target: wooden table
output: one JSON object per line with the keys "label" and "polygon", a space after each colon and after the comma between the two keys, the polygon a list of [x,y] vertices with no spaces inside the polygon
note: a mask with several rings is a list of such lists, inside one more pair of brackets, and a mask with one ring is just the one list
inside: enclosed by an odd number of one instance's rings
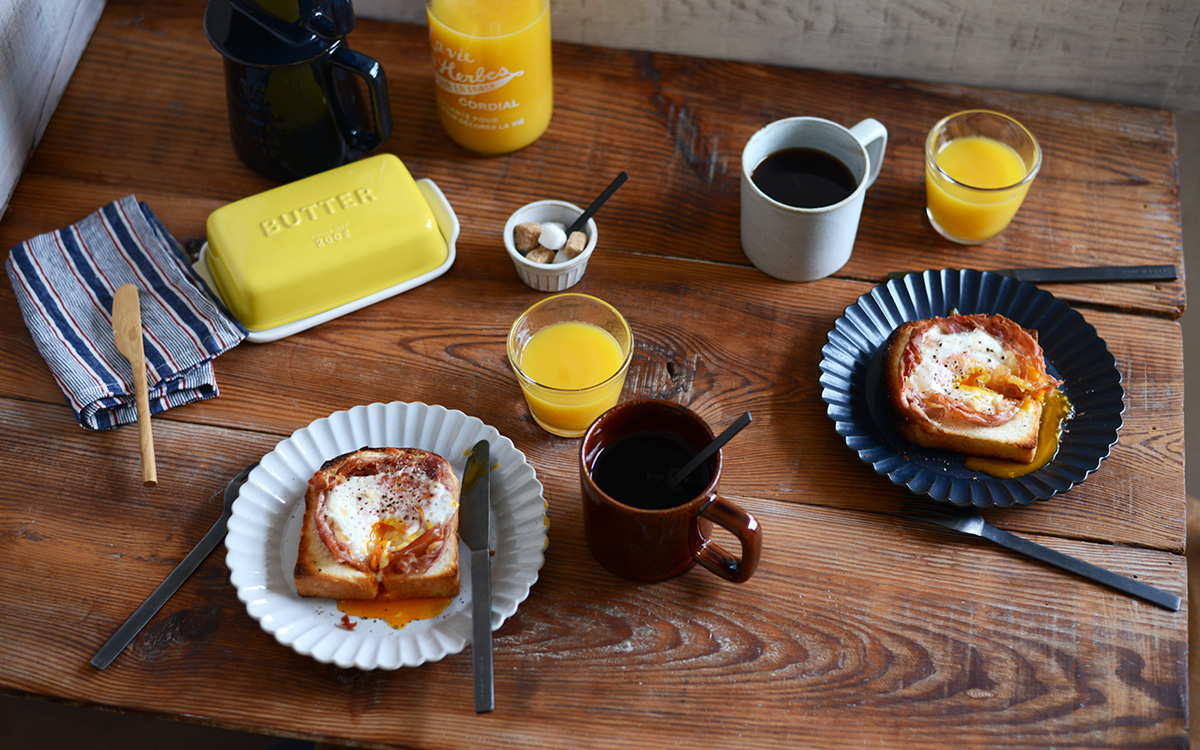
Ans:
{"label": "wooden table", "polygon": [[[470,155],[450,143],[436,120],[425,29],[360,20],[350,42],[384,63],[396,128],[385,149],[442,187],[464,224],[455,266],[435,282],[283,341],[239,347],[216,360],[220,397],[155,417],[159,486],[140,486],[136,428],[90,433],[77,426],[20,318],[10,284],[0,284],[0,449],[7,479],[0,485],[0,688],[7,692],[258,732],[407,747],[944,747],[950,739],[969,747],[1183,747],[1186,743],[1187,620],[982,542],[896,517],[905,494],[857,459],[827,419],[818,384],[820,349],[840,312],[894,269],[1182,262],[1173,120],[1168,112],[1059,98],[566,45],[554,49],[556,109],[548,134],[524,151],[495,159]],[[226,480],[293,431],[338,409],[392,400],[432,402],[473,414],[511,438],[536,469],[549,504],[550,540],[540,578],[521,608],[496,634],[497,711],[478,716],[472,712],[470,651],[410,670],[361,671],[322,664],[276,643],[238,602],[221,554],[214,554],[108,670],[96,671],[87,659],[214,522]],[[517,314],[544,295],[522,286],[501,246],[500,229],[515,206],[551,196],[586,204],[622,168],[632,177],[600,214],[601,244],[577,290],[607,298],[630,319],[638,343],[624,397],[659,396],[686,403],[717,426],[750,409],[756,422],[726,449],[725,491],[759,517],[766,537],[761,567],[745,586],[727,584],[699,569],[663,584],[636,585],[613,578],[590,558],[581,529],[575,441],[550,437],[531,421],[506,363],[504,337]],[[229,142],[220,58],[204,39],[202,4],[112,0],[0,225],[3,247],[78,220],[108,201],[135,192],[181,240],[201,238],[211,210],[272,186],[237,162]],[[1084,484],[1047,502],[987,515],[1007,530],[1185,596],[1182,360],[1179,324],[1186,294],[1180,282],[1046,286],[1093,324],[1116,358],[1127,391],[1124,425],[1112,454]],[[849,125],[868,115],[885,122],[891,138],[883,173],[868,195],[853,259],[832,278],[804,285],[774,281],[749,265],[738,244],[739,155],[746,138],[770,119],[817,114]],[[943,114],[974,106],[1017,114],[1042,141],[1046,163],[1015,223],[1000,238],[974,249],[938,238],[923,216],[922,140],[927,128]]]}

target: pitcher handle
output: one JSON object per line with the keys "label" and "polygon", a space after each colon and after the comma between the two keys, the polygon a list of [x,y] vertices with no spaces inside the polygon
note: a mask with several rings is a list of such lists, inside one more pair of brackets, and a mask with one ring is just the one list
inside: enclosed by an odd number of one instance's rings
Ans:
{"label": "pitcher handle", "polygon": [[735,583],[742,583],[750,578],[757,566],[761,551],[761,528],[755,517],[737,505],[719,496],[714,496],[707,504],[701,507],[700,514],[731,532],[741,542],[741,558],[734,557],[711,539],[701,538],[697,559],[702,566],[719,576]]}
{"label": "pitcher handle", "polygon": [[353,147],[367,153],[375,151],[390,137],[392,130],[392,122],[387,91],[386,76],[382,66],[371,57],[339,45],[331,54],[330,59],[333,64],[363,78],[369,91],[372,117],[372,130],[367,130],[358,126],[358,113],[350,113],[340,112],[339,121],[352,124],[348,132],[344,134]]}
{"label": "pitcher handle", "polygon": [[880,171],[886,150],[888,133],[886,129],[879,121],[868,117],[849,129],[851,133],[863,146],[868,153],[868,170],[865,183],[868,188],[873,184]]}

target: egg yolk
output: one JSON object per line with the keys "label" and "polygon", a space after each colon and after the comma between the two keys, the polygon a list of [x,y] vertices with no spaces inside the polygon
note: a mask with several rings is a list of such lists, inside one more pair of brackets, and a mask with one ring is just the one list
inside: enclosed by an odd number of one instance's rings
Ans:
{"label": "egg yolk", "polygon": [[428,619],[435,617],[445,610],[452,601],[450,597],[434,597],[397,600],[379,598],[372,600],[338,600],[337,609],[347,615],[384,620],[392,627],[398,629],[415,620]]}
{"label": "egg yolk", "polygon": [[1039,469],[1051,461],[1057,453],[1064,423],[1074,415],[1074,410],[1069,400],[1061,390],[1055,389],[1045,398],[1039,431],[1038,444],[1033,461],[1027,464],[1009,460],[972,456],[967,458],[964,463],[966,469],[982,472],[997,478],[1008,479],[1024,476]]}

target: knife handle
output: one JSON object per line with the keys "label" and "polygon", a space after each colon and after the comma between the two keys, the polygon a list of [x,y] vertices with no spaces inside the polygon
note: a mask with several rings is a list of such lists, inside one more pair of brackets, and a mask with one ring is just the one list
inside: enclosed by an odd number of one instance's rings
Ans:
{"label": "knife handle", "polygon": [[1134,596],[1172,611],[1178,611],[1181,605],[1180,597],[1127,577],[1011,534],[986,523],[982,530],[982,536],[1002,546],[1041,561],[1061,568],[1096,582]]}
{"label": "knife handle", "polygon": [[1020,281],[1035,283],[1075,283],[1098,282],[1173,281],[1178,277],[1177,269],[1172,265],[1132,265],[1124,266],[1005,269],[996,272],[1015,278]]}
{"label": "knife handle", "polygon": [[226,510],[196,545],[95,654],[90,663],[98,669],[106,669],[151,619],[183,584],[224,538],[230,513]]}
{"label": "knife handle", "polygon": [[[1169,265],[1148,265],[1040,268],[996,269],[991,272],[1029,283],[1062,283],[1174,281],[1178,279],[1177,267]],[[890,280],[902,278],[914,271],[892,271],[886,276]]]}
{"label": "knife handle", "polygon": [[475,711],[479,714],[494,711],[494,691],[491,616],[491,560],[490,549],[471,550],[473,647],[472,647]]}

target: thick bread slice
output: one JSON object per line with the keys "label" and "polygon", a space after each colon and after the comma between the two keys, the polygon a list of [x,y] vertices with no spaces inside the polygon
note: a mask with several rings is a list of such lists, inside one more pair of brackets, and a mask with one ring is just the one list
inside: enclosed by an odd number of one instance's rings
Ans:
{"label": "thick bread slice", "polygon": [[428,570],[419,574],[396,574],[391,571],[385,571],[382,578],[382,583],[388,599],[402,599],[432,597],[453,597],[458,595],[460,586],[459,563],[459,548],[457,532],[458,518],[457,513],[453,521],[452,532],[445,543],[446,547],[442,553]]}
{"label": "thick bread slice", "polygon": [[[294,576],[297,592],[302,596],[352,600],[383,598],[454,597],[459,591],[458,519],[459,483],[448,462],[436,454],[418,449],[365,448],[328,460],[310,480],[305,500],[306,504]],[[412,462],[422,466],[422,477],[443,485],[453,496],[455,510],[437,556],[425,571],[407,573],[385,566],[383,571],[366,570],[339,559],[322,538],[317,516],[323,489],[340,474],[361,463],[373,461],[386,462],[393,461]]]}
{"label": "thick bread slice", "polygon": [[900,404],[903,381],[903,352],[913,333],[922,321],[913,321],[902,325],[894,332],[889,343],[885,368],[885,384],[896,413],[895,426],[904,438],[923,447],[953,451],[970,455],[1005,459],[1023,463],[1032,463],[1037,450],[1044,400],[1036,397],[1026,398],[1011,420],[999,425],[989,426],[912,419],[902,415]]}
{"label": "thick bread slice", "polygon": [[1026,402],[1009,423],[994,427],[983,427],[967,425],[946,426],[942,425],[934,427],[903,420],[896,420],[897,430],[909,441],[928,448],[948,450],[970,455],[999,458],[1024,463],[1032,462],[1036,452],[1041,421],[1042,403],[1034,398]]}
{"label": "thick bread slice", "polygon": [[310,491],[306,496],[306,507],[297,561],[294,570],[294,579],[297,591],[301,596],[352,600],[375,599],[379,589],[377,577],[336,559],[328,547],[320,537],[317,527],[314,513],[316,502]]}

